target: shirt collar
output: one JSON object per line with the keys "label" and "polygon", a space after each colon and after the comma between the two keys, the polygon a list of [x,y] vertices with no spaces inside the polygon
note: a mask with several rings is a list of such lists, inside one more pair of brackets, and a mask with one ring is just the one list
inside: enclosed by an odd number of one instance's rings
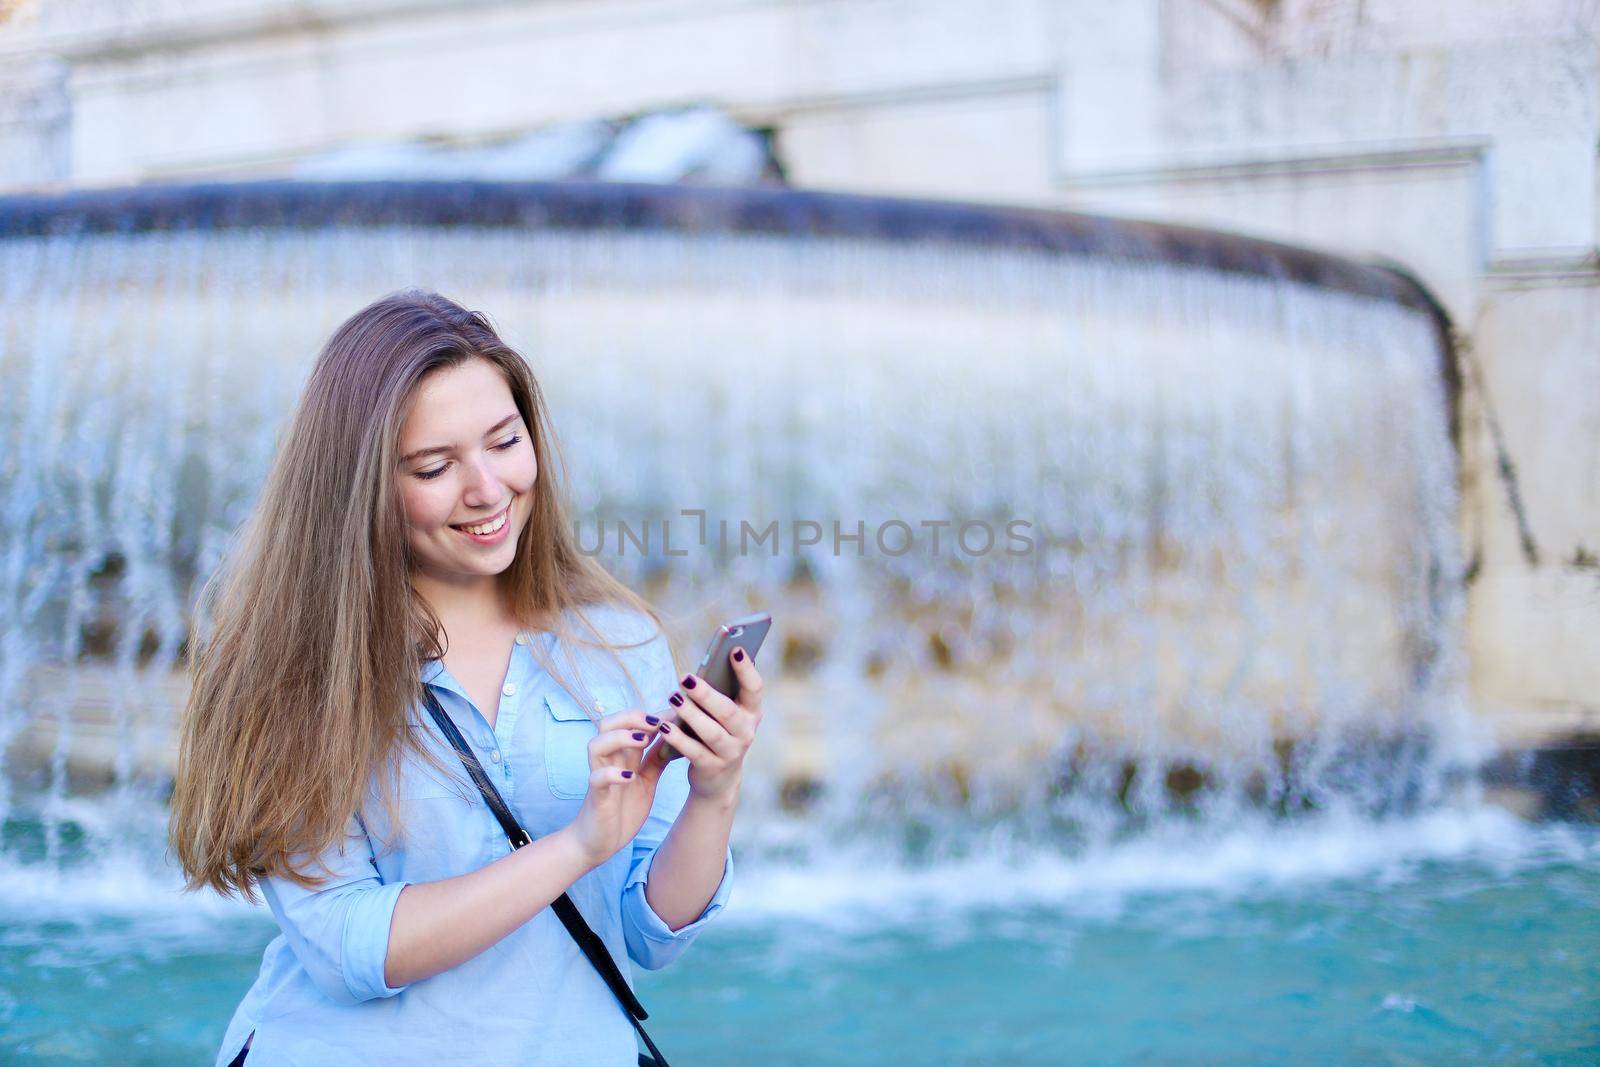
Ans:
{"label": "shirt collar", "polygon": [[[419,670],[419,679],[424,684],[455,692],[460,692],[458,684],[449,674],[442,661],[425,659]],[[555,646],[554,636],[547,632],[536,635],[526,634],[530,639],[543,641],[546,654],[552,654]],[[526,650],[532,647],[519,641],[513,651],[514,657],[518,648]]]}

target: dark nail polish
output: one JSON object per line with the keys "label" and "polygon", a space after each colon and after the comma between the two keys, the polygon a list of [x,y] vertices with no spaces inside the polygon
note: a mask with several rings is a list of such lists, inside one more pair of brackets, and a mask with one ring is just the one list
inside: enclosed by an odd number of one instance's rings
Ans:
{"label": "dark nail polish", "polygon": [[646,735],[642,732],[634,732],[632,735],[633,739],[637,741],[641,741],[645,740]]}
{"label": "dark nail polish", "polygon": [[733,655],[734,662],[742,662],[744,659],[744,650],[741,648],[735,648]]}
{"label": "dark nail polish", "polygon": [[653,726],[657,725],[661,722],[660,718],[653,715],[647,715],[646,718],[647,724]]}
{"label": "dark nail polish", "polygon": [[663,722],[660,728],[663,733],[668,733],[672,732],[672,728],[671,724]]}
{"label": "dark nail polish", "polygon": [[691,676],[685,676],[682,682],[683,687],[687,689],[693,689],[696,684],[695,679]]}
{"label": "dark nail polish", "polygon": [[679,693],[674,693],[669,696],[669,702],[675,706],[681,707],[683,704],[683,698]]}
{"label": "dark nail polish", "polygon": [[634,772],[630,770],[622,770],[622,777],[626,779],[630,779],[634,776]]}

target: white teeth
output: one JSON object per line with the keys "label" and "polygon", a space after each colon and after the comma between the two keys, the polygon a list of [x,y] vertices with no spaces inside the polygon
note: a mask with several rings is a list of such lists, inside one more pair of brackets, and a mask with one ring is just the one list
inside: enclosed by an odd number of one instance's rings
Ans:
{"label": "white teeth", "polygon": [[474,526],[465,526],[459,527],[470,533],[481,536],[492,534],[500,530],[504,525],[508,517],[509,511],[502,513],[498,519],[490,523]]}

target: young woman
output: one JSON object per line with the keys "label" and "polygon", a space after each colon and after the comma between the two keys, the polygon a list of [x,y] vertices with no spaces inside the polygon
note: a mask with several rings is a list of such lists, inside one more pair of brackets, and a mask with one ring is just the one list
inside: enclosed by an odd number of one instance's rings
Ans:
{"label": "young woman", "polygon": [[[253,514],[206,594],[212,624],[199,640],[172,804],[172,844],[192,887],[264,896],[281,930],[227,1030],[217,1064],[429,1063],[635,1065],[635,1035],[622,1006],[548,906],[566,891],[613,958],[659,969],[679,955],[729,894],[729,840],[745,758],[761,717],[761,679],[746,656],[735,655],[738,702],[677,671],[656,612],[577,549],[557,483],[555,448],[541,392],[527,365],[482,318],[433,293],[401,292],[363,309],[339,328],[315,364]],[[516,851],[423,705],[425,691],[435,696],[533,841]]]}

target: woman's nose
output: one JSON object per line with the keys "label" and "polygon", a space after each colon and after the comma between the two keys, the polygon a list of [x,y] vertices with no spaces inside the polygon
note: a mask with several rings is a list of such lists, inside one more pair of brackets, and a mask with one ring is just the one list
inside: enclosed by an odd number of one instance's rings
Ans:
{"label": "woman's nose", "polygon": [[463,464],[466,481],[463,502],[470,507],[484,507],[498,504],[503,500],[504,492],[503,485],[495,475],[486,457],[480,457],[473,461]]}

